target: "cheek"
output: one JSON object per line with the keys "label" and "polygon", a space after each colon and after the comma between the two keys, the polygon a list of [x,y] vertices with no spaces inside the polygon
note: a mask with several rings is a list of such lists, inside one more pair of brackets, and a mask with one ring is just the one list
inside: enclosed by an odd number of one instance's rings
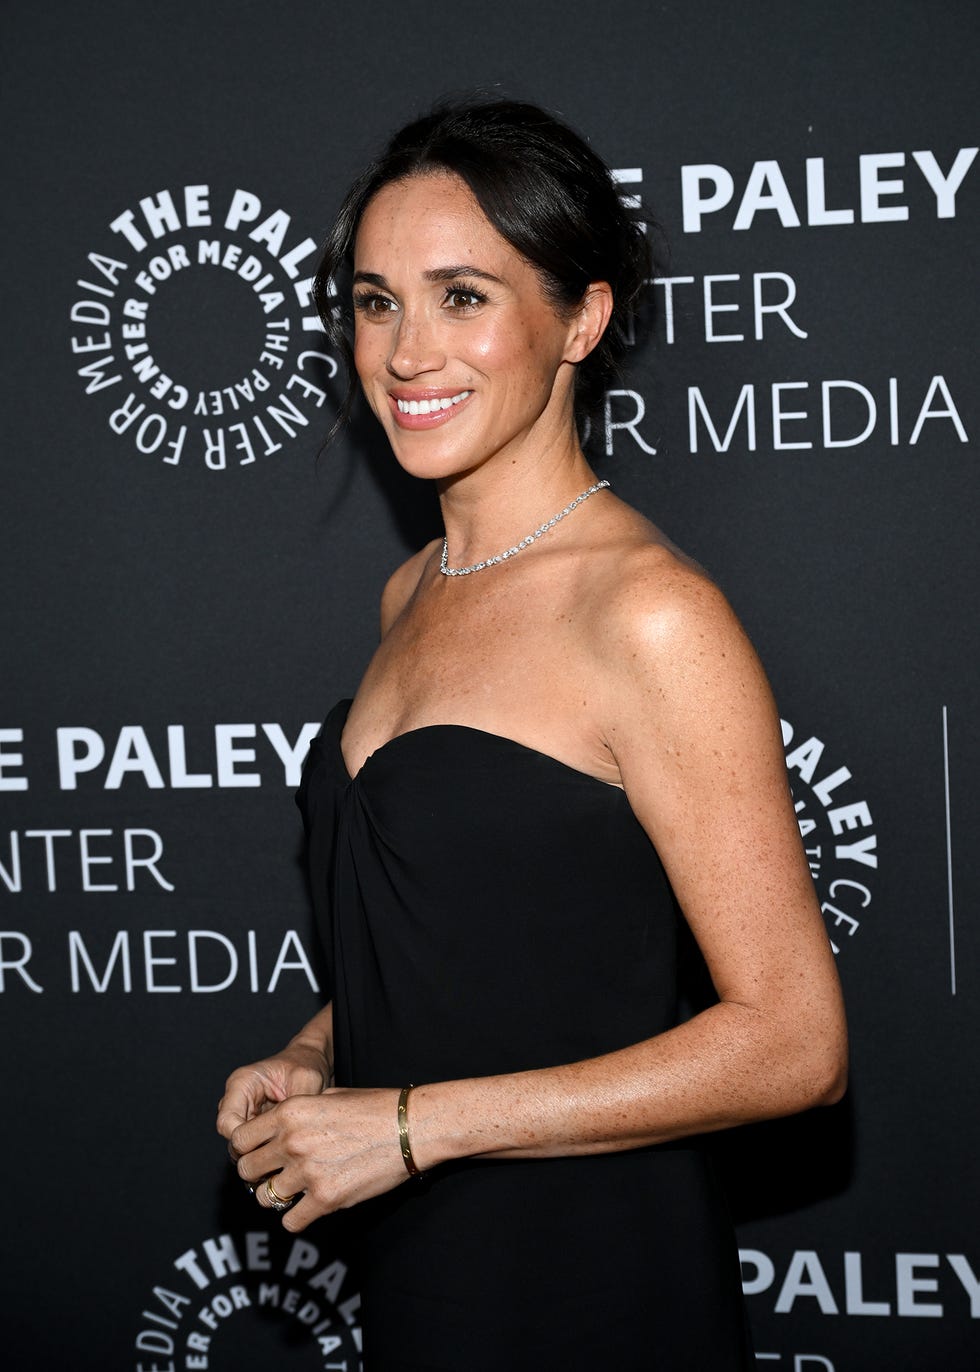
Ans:
{"label": "cheek", "polygon": [[353,350],[356,365],[360,365],[362,358],[366,356],[369,346],[367,337],[361,326],[355,324],[353,340]]}
{"label": "cheek", "polygon": [[369,330],[355,328],[353,349],[355,369],[362,383],[366,384],[379,365],[384,363],[385,353],[382,340]]}
{"label": "cheek", "polygon": [[505,327],[489,331],[474,341],[473,355],[479,359],[480,366],[491,375],[495,373],[502,378],[508,375],[523,379],[538,372],[545,360],[546,350],[542,347],[538,331],[530,328],[516,331]]}
{"label": "cheek", "polygon": [[387,416],[388,408],[377,395],[377,379],[380,373],[384,371],[386,363],[386,353],[380,348],[377,335],[370,331],[365,330],[361,335],[356,330],[353,346],[354,370],[371,411],[383,422]]}

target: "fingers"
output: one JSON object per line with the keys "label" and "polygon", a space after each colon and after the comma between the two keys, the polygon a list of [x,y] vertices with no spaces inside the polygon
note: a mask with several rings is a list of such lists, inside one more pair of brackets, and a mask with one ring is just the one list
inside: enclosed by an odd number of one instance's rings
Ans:
{"label": "fingers", "polygon": [[229,1140],[236,1129],[246,1122],[246,1117],[240,1110],[226,1104],[226,1097],[219,1102],[216,1123],[216,1128],[219,1135]]}
{"label": "fingers", "polygon": [[217,1132],[229,1141],[229,1152],[233,1159],[256,1144],[245,1145],[232,1143],[233,1136],[241,1127],[274,1109],[281,1099],[279,1093],[273,1088],[258,1087],[254,1078],[247,1083],[230,1088],[219,1102],[216,1123]]}
{"label": "fingers", "polygon": [[236,1128],[284,1099],[289,1093],[285,1081],[277,1078],[273,1063],[261,1063],[238,1069],[233,1072],[226,1083],[225,1092],[218,1105],[217,1130],[222,1136],[229,1138]]}
{"label": "fingers", "polygon": [[325,1204],[323,1195],[316,1199],[307,1192],[307,1183],[301,1159],[289,1156],[292,1151],[287,1145],[290,1119],[296,1112],[296,1100],[277,1109],[256,1116],[240,1125],[233,1131],[228,1150],[239,1176],[252,1193],[260,1208],[281,1213],[285,1229],[297,1232],[334,1207],[330,1202]]}
{"label": "fingers", "polygon": [[249,1184],[248,1188],[261,1208],[281,1214],[283,1227],[291,1232],[298,1232],[305,1228],[314,1220],[330,1212],[330,1208],[303,1191],[300,1181],[289,1181],[290,1173],[287,1169],[264,1178],[255,1185]]}
{"label": "fingers", "polygon": [[283,1155],[282,1150],[269,1146],[265,1146],[241,1155],[235,1160],[237,1172],[242,1181],[258,1190],[260,1184],[268,1177],[283,1169],[288,1161]]}
{"label": "fingers", "polygon": [[286,1211],[297,1199],[302,1192],[302,1187],[299,1181],[292,1183],[289,1179],[290,1174],[287,1168],[262,1180],[254,1189],[255,1199],[262,1208],[274,1210],[281,1213]]}
{"label": "fingers", "polygon": [[310,1223],[328,1211],[304,1192],[302,1180],[289,1167],[262,1178],[256,1185],[249,1184],[249,1188],[260,1208],[281,1214],[283,1226],[291,1232],[297,1232],[305,1228]]}
{"label": "fingers", "polygon": [[298,1232],[304,1229],[314,1220],[329,1212],[323,1205],[307,1194],[303,1194],[282,1216],[282,1221],[283,1228],[292,1233]]}
{"label": "fingers", "polygon": [[286,1159],[282,1127],[288,1122],[283,1112],[271,1104],[259,1114],[239,1124],[232,1130],[228,1140],[228,1153],[244,1182],[254,1184],[283,1166]]}
{"label": "fingers", "polygon": [[238,1124],[228,1137],[231,1151],[239,1158],[269,1143],[278,1134],[278,1120],[274,1110],[269,1110]]}
{"label": "fingers", "polygon": [[218,1104],[216,1124],[217,1131],[225,1138],[230,1138],[235,1129],[252,1117],[256,1112],[256,1085],[254,1077],[247,1082],[238,1077],[237,1072],[228,1081],[225,1092]]}

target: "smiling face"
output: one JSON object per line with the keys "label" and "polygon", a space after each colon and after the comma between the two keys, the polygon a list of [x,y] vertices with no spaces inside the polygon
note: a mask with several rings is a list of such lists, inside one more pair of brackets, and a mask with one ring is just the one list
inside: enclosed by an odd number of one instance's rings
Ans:
{"label": "smiling face", "polygon": [[413,475],[448,479],[505,453],[516,460],[529,446],[574,437],[572,402],[574,366],[582,354],[581,328],[574,318],[561,317],[544,294],[538,273],[490,224],[466,184],[454,175],[434,172],[388,184],[375,195],[363,213],[354,247],[355,365],[369,403],[383,425],[398,461]]}

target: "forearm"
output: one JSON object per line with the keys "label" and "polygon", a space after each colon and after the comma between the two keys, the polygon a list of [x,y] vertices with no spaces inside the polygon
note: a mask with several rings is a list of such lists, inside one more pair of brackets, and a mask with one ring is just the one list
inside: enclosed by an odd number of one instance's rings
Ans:
{"label": "forearm", "polygon": [[506,1075],[423,1085],[411,1093],[410,1122],[413,1153],[421,1169],[464,1156],[545,1157],[623,1150],[782,1115],[839,1098],[843,1088],[845,1051],[843,1020],[809,1032],[778,1027],[766,1013],[740,1004],[721,1002],[682,1025],[652,1039],[603,1056],[563,1066]]}

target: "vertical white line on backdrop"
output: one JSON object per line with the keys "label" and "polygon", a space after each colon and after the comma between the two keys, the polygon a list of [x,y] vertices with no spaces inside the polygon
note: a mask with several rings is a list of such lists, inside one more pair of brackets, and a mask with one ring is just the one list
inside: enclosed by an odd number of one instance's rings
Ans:
{"label": "vertical white line on backdrop", "polygon": [[948,721],[947,708],[944,704],[942,711],[944,768],[945,813],[948,895],[950,970],[951,994],[956,995],[954,915],[951,836],[949,766],[948,731]]}

